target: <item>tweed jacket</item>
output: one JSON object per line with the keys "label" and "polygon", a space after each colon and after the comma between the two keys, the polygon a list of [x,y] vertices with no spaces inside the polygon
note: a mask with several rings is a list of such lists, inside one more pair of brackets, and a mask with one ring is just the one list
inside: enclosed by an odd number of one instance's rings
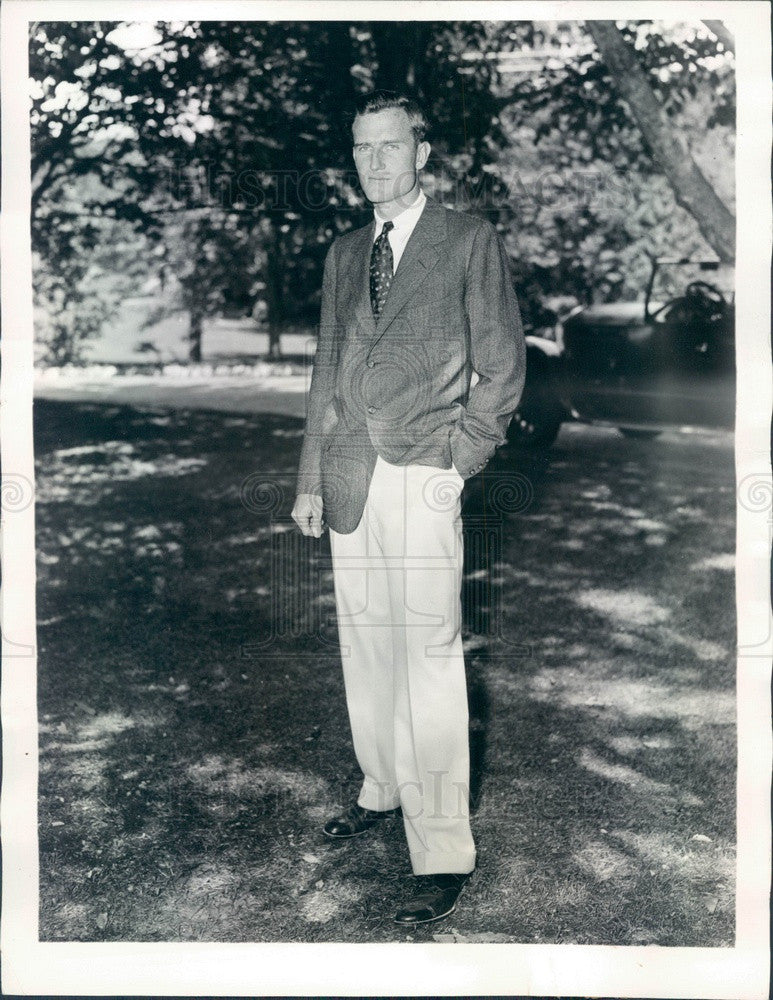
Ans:
{"label": "tweed jacket", "polygon": [[[397,266],[383,310],[376,322],[370,304],[369,269],[375,222],[337,238],[328,251],[324,269],[320,328],[307,405],[307,415],[295,492],[321,495],[326,525],[342,534],[353,532],[361,519],[377,455],[393,465],[421,464],[450,469],[453,464],[465,480],[481,470],[505,438],[508,423],[519,402],[524,385],[526,351],[520,314],[503,245],[494,227],[485,220],[447,209],[429,197]],[[471,385],[473,370],[479,379]]]}

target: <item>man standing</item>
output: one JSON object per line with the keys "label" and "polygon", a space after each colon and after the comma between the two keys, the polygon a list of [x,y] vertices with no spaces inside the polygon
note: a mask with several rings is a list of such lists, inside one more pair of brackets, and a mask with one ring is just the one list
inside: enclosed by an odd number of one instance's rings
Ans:
{"label": "man standing", "polygon": [[323,827],[330,838],[356,837],[391,815],[402,814],[417,891],[394,918],[403,926],[438,920],[452,912],[464,882],[475,867],[476,853],[469,822],[469,760],[468,709],[461,631],[462,536],[461,495],[465,480],[481,470],[501,443],[525,382],[525,344],[503,244],[489,222],[447,209],[422,193],[418,176],[430,153],[425,116],[414,100],[381,91],[362,100],[352,124],[354,160],[362,188],[374,209],[375,222],[336,239],[328,252],[324,272],[320,331],[310,390],[293,517],[304,534],[317,537],[329,526],[338,624],[347,703],[355,752],[365,778],[357,802]]}

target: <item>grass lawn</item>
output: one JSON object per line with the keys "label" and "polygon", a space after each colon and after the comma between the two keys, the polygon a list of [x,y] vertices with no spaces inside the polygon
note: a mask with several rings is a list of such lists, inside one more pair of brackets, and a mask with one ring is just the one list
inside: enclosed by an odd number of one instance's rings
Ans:
{"label": "grass lawn", "polygon": [[[123,407],[37,401],[35,405],[39,644],[41,939],[52,941],[499,941],[730,947],[734,939],[735,735],[734,488],[731,438],[713,435],[632,442],[606,431],[566,428],[547,460],[501,453],[465,492],[467,533],[465,611],[478,871],[450,920],[412,932],[398,929],[390,919],[412,884],[400,822],[392,822],[357,840],[336,845],[322,838],[320,824],[358,791],[359,774],[351,748],[336,641],[328,542],[303,539],[289,521],[302,422],[285,416],[146,411]],[[508,504],[500,487],[515,470],[522,493]]]}

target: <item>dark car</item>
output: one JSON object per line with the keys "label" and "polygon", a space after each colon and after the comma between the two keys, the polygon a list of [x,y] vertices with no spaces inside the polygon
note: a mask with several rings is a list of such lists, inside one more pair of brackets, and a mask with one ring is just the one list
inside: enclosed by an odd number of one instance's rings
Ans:
{"label": "dark car", "polygon": [[644,302],[621,302],[575,308],[557,326],[554,338],[527,335],[527,373],[523,398],[507,432],[510,442],[529,447],[548,446],[554,441],[563,421],[576,420],[613,425],[629,436],[654,437],[664,429],[677,427],[733,428],[735,404],[734,303],[732,291],[722,291],[716,281],[690,280],[679,294],[662,303],[651,301],[656,275],[665,268],[690,265],[702,272],[719,272],[724,265],[711,261],[654,261]]}

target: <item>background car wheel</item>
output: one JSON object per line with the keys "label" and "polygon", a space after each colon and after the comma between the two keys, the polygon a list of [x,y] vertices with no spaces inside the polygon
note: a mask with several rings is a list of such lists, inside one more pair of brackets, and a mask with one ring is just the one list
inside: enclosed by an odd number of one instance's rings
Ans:
{"label": "background car wheel", "polygon": [[661,434],[661,431],[655,430],[619,427],[618,429],[620,433],[629,438],[638,439],[653,439],[657,437]]}
{"label": "background car wheel", "polygon": [[517,447],[536,449],[549,447],[556,440],[563,418],[563,411],[556,399],[547,394],[534,392],[526,389],[520,404],[513,416],[507,432],[508,442]]}

